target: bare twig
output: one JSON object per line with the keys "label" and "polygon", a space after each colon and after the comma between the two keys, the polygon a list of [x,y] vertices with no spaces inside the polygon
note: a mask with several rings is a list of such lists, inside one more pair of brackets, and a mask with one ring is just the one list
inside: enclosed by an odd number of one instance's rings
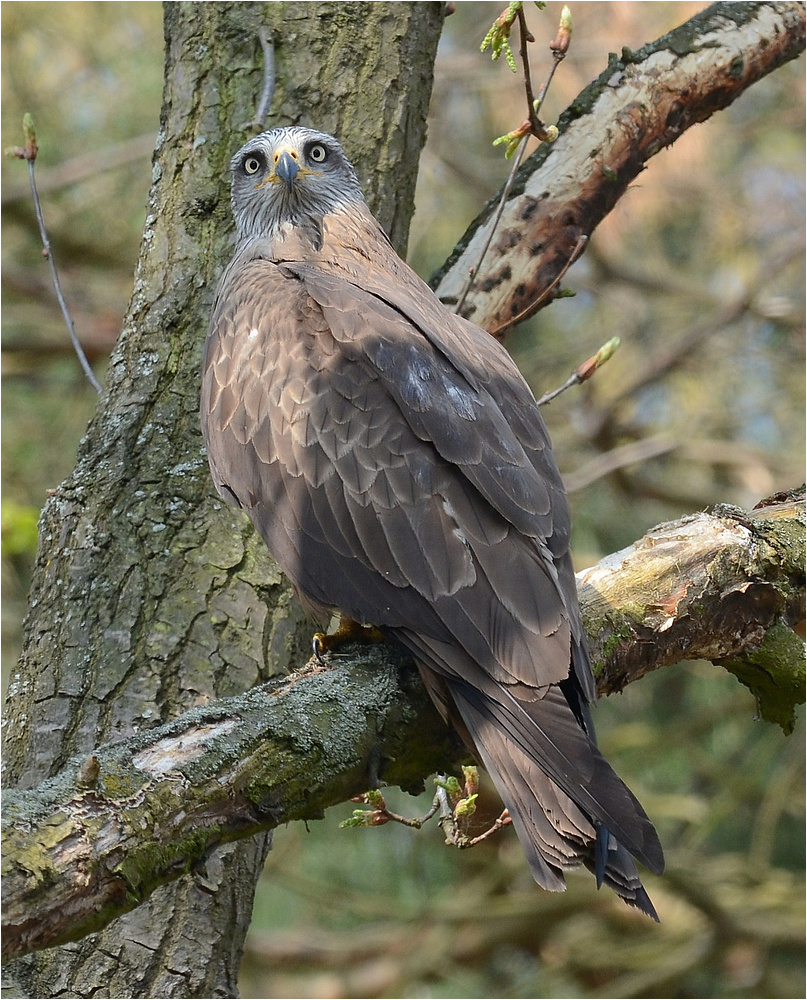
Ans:
{"label": "bare twig", "polygon": [[516,11],[520,34],[520,50],[528,109],[528,119],[506,138],[511,142],[521,136],[516,156],[504,187],[490,231],[475,265],[469,268],[468,276],[455,306],[455,313],[459,313],[479,273],[507,201],[514,179],[523,159],[529,134],[542,141],[553,141],[557,136],[557,129],[552,126],[549,130],[538,117],[537,113],[545,97],[557,67],[564,57],[568,46],[568,32],[565,38],[565,45],[559,45],[557,40],[563,36],[564,19],[562,15],[558,36],[550,45],[553,55],[552,65],[537,99],[534,98],[529,64],[528,43],[535,40],[527,25],[522,5]]}
{"label": "bare twig", "polygon": [[511,825],[512,821],[509,814],[509,810],[505,809],[493,824],[485,831],[481,834],[469,840],[467,844],[461,846],[473,847],[485,840],[506,826]]}
{"label": "bare twig", "polygon": [[546,82],[542,88],[539,99],[535,100],[532,87],[527,44],[535,40],[528,28],[524,11],[522,5],[517,12],[520,34],[520,53],[524,74],[524,81],[528,107],[528,118],[531,134],[541,141],[553,141],[557,136],[557,130],[550,132],[538,116],[538,108],[544,99],[550,83],[558,64],[565,56],[565,50],[561,55],[553,49],[553,63]]}
{"label": "bare twig", "polygon": [[[571,266],[580,256],[589,240],[585,234],[581,234],[577,240],[571,254],[554,280],[527,306],[498,326],[489,331],[492,336],[500,338],[510,329],[523,319],[530,315],[545,301],[558,285]],[[565,385],[554,394],[556,395],[569,386]],[[542,398],[539,405],[550,400]],[[569,384],[577,384],[575,381]]]}
{"label": "bare twig", "polygon": [[534,105],[536,113],[540,108],[545,98],[552,80],[557,69],[565,54],[559,56],[557,52],[553,52],[554,57],[552,62],[546,79],[539,92],[538,98],[534,101]]}
{"label": "bare twig", "polygon": [[580,365],[575,370],[569,377],[564,384],[557,389],[546,393],[537,401],[539,406],[547,404],[569,388],[589,380],[595,372],[599,368],[611,358],[620,345],[620,339],[615,337],[606,342],[596,353]]}
{"label": "bare twig", "polygon": [[247,123],[246,128],[255,128],[263,130],[273,97],[276,83],[274,46],[273,37],[266,27],[262,26],[258,33],[264,59],[264,74],[262,91],[255,118],[251,122]]}
{"label": "bare twig", "polygon": [[469,269],[468,278],[457,301],[454,312],[458,315],[473,285],[497,228],[516,174],[523,158],[527,143],[527,135],[522,140],[512,166],[503,190],[496,213],[487,238],[477,260],[476,264]]}
{"label": "bare twig", "polygon": [[537,406],[545,406],[571,387],[581,384],[582,380],[575,370],[562,385],[554,390],[544,393],[537,402]]}
{"label": "bare twig", "polygon": [[529,62],[528,44],[536,40],[527,26],[526,17],[522,4],[517,9],[517,17],[519,26],[520,42],[519,52],[522,63],[528,110],[531,124],[534,129],[537,118],[535,111],[535,101],[532,88],[530,67]]}
{"label": "bare twig", "polygon": [[378,789],[369,791],[350,800],[354,802],[366,804],[373,806],[373,810],[354,810],[350,819],[344,821],[339,825],[343,828],[352,827],[367,827],[384,825],[389,822],[395,822],[408,827],[419,829],[434,816],[438,808],[438,801],[436,797],[432,806],[426,814],[420,817],[405,817],[390,810],[382,793]]}
{"label": "bare twig", "polygon": [[43,248],[43,254],[48,262],[55,291],[75,351],[82,368],[89,381],[99,395],[102,391],[101,387],[94,374],[77,336],[72,318],[62,291],[57,268],[53,256],[44,220],[35,177],[35,164],[38,148],[32,116],[26,114],[23,119],[23,126],[26,142],[23,148],[14,148],[11,152],[19,158],[27,160],[32,195]]}

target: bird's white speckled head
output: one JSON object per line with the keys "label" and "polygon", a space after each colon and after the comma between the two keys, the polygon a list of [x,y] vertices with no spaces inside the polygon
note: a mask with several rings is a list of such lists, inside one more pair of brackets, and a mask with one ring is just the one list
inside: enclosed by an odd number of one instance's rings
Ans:
{"label": "bird's white speckled head", "polygon": [[255,137],[245,144],[232,159],[232,206],[240,241],[251,238],[271,238],[288,226],[300,225],[357,202],[363,203],[362,192],[354,170],[336,139],[327,134],[303,127],[296,126],[269,130]]}

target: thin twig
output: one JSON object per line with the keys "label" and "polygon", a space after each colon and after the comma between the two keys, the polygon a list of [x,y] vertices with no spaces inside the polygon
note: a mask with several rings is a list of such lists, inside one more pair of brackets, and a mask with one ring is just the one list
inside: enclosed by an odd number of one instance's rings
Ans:
{"label": "thin twig", "polygon": [[565,57],[565,51],[561,52],[553,48],[553,61],[547,78],[539,93],[539,99],[535,99],[532,86],[528,48],[528,43],[535,40],[527,25],[525,12],[522,5],[517,12],[520,35],[520,54],[523,66],[525,90],[528,108],[528,118],[531,134],[541,141],[552,141],[553,137],[538,115],[538,111],[545,98],[547,91],[558,65]]}
{"label": "thin twig", "polygon": [[526,95],[528,107],[528,113],[531,124],[534,129],[537,118],[534,105],[534,97],[532,89],[528,50],[527,47],[529,42],[534,42],[534,37],[528,28],[522,4],[518,9],[517,14],[520,36],[520,55],[522,62]]}
{"label": "thin twig", "polygon": [[491,836],[503,828],[512,824],[512,820],[506,808],[502,813],[492,825],[492,826],[481,834],[471,839],[462,846],[469,847],[473,847]]}
{"label": "thin twig", "polygon": [[[554,280],[541,292],[539,296],[517,314],[488,332],[495,337],[500,337],[512,327],[532,313],[541,305],[554,290],[572,265],[579,258],[589,238],[584,234],[579,236],[571,254]],[[563,386],[558,392],[562,391],[568,386]]]}
{"label": "thin twig", "polygon": [[264,74],[262,91],[255,119],[247,124],[246,128],[256,128],[263,130],[269,111],[274,94],[276,81],[273,36],[263,25],[259,30],[258,34],[263,52],[264,62]]}
{"label": "thin twig", "polygon": [[546,79],[534,104],[534,108],[536,115],[543,103],[556,70],[565,57],[570,44],[572,27],[571,13],[568,7],[564,6],[562,10],[558,31],[555,39],[549,44],[553,55],[553,61]]}
{"label": "thin twig", "polygon": [[26,115],[24,119],[24,130],[26,134],[26,145],[24,149],[15,149],[13,154],[27,161],[32,195],[43,248],[43,253],[48,262],[55,291],[75,351],[82,368],[89,381],[98,394],[103,391],[94,374],[76,333],[74,324],[61,288],[58,272],[52,252],[43,216],[35,175],[35,163],[38,150],[35,134],[30,116]]}
{"label": "thin twig", "polygon": [[545,393],[537,401],[538,407],[546,405],[573,386],[581,384],[582,378],[574,371],[569,377],[559,388]]}
{"label": "thin twig", "polygon": [[516,155],[510,172],[504,187],[491,228],[475,265],[469,268],[468,277],[455,306],[455,313],[459,314],[467,296],[473,286],[477,274],[478,274],[502,215],[513,181],[522,161],[526,148],[528,136],[525,136],[522,140]]}
{"label": "thin twig", "polygon": [[620,345],[620,338],[616,337],[606,342],[596,353],[578,366],[561,387],[546,393],[536,402],[538,406],[545,405],[573,386],[577,385],[589,380],[599,368],[611,358]]}
{"label": "thin twig", "polygon": [[529,126],[529,130],[521,140],[510,172],[506,182],[489,232],[475,265],[469,268],[468,276],[455,305],[454,312],[459,314],[469,293],[473,287],[500,221],[516,174],[523,159],[530,133],[541,141],[553,141],[557,134],[556,128],[551,133],[537,115],[545,98],[558,65],[564,59],[568,45],[568,38],[563,46],[559,46],[556,39],[550,46],[553,56],[552,65],[536,100],[533,94],[527,44],[535,40],[527,25],[523,7],[519,7],[517,13],[520,36],[519,54],[522,62],[526,97],[528,106],[528,120],[523,127]]}
{"label": "thin twig", "polygon": [[102,389],[94,374],[76,333],[74,324],[61,288],[58,272],[51,248],[43,216],[35,178],[35,163],[34,159],[27,159],[28,169],[37,220],[44,249],[44,254],[48,261],[52,279],[62,314],[66,323],[73,346],[84,373],[97,393],[101,395]]}
{"label": "thin twig", "polygon": [[539,92],[539,96],[535,101],[535,111],[536,115],[543,103],[555,73],[558,67],[565,57],[565,53],[558,53],[556,50],[553,54],[553,60],[546,79]]}
{"label": "thin twig", "polygon": [[436,797],[431,807],[424,816],[416,817],[406,817],[396,813],[388,808],[384,797],[380,791],[376,789],[351,799],[354,802],[372,805],[373,810],[354,810],[353,817],[341,824],[342,827],[363,826],[377,826],[384,825],[388,822],[395,822],[408,827],[419,829],[434,816],[438,808],[438,802]]}

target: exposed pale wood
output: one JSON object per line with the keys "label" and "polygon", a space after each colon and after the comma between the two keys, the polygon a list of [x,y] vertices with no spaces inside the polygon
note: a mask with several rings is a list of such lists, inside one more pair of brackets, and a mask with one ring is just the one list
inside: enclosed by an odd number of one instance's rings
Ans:
{"label": "exposed pale wood", "polygon": [[592,655],[598,667],[598,687],[603,694],[613,692],[653,669],[687,659],[705,659],[728,668],[753,692],[760,716],[790,732],[794,723],[794,707],[804,701],[804,489],[789,498],[746,512],[728,505],[657,526],[632,546],[605,558],[594,567],[578,574],[578,586],[585,613]]}

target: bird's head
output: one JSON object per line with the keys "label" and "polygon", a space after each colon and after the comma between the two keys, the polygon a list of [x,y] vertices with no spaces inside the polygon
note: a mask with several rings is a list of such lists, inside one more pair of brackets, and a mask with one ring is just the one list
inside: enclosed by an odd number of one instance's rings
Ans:
{"label": "bird's head", "polygon": [[337,140],[330,135],[302,127],[270,129],[247,142],[232,159],[232,205],[239,238],[272,238],[288,226],[302,225],[353,203],[363,201],[361,189],[354,170]]}

